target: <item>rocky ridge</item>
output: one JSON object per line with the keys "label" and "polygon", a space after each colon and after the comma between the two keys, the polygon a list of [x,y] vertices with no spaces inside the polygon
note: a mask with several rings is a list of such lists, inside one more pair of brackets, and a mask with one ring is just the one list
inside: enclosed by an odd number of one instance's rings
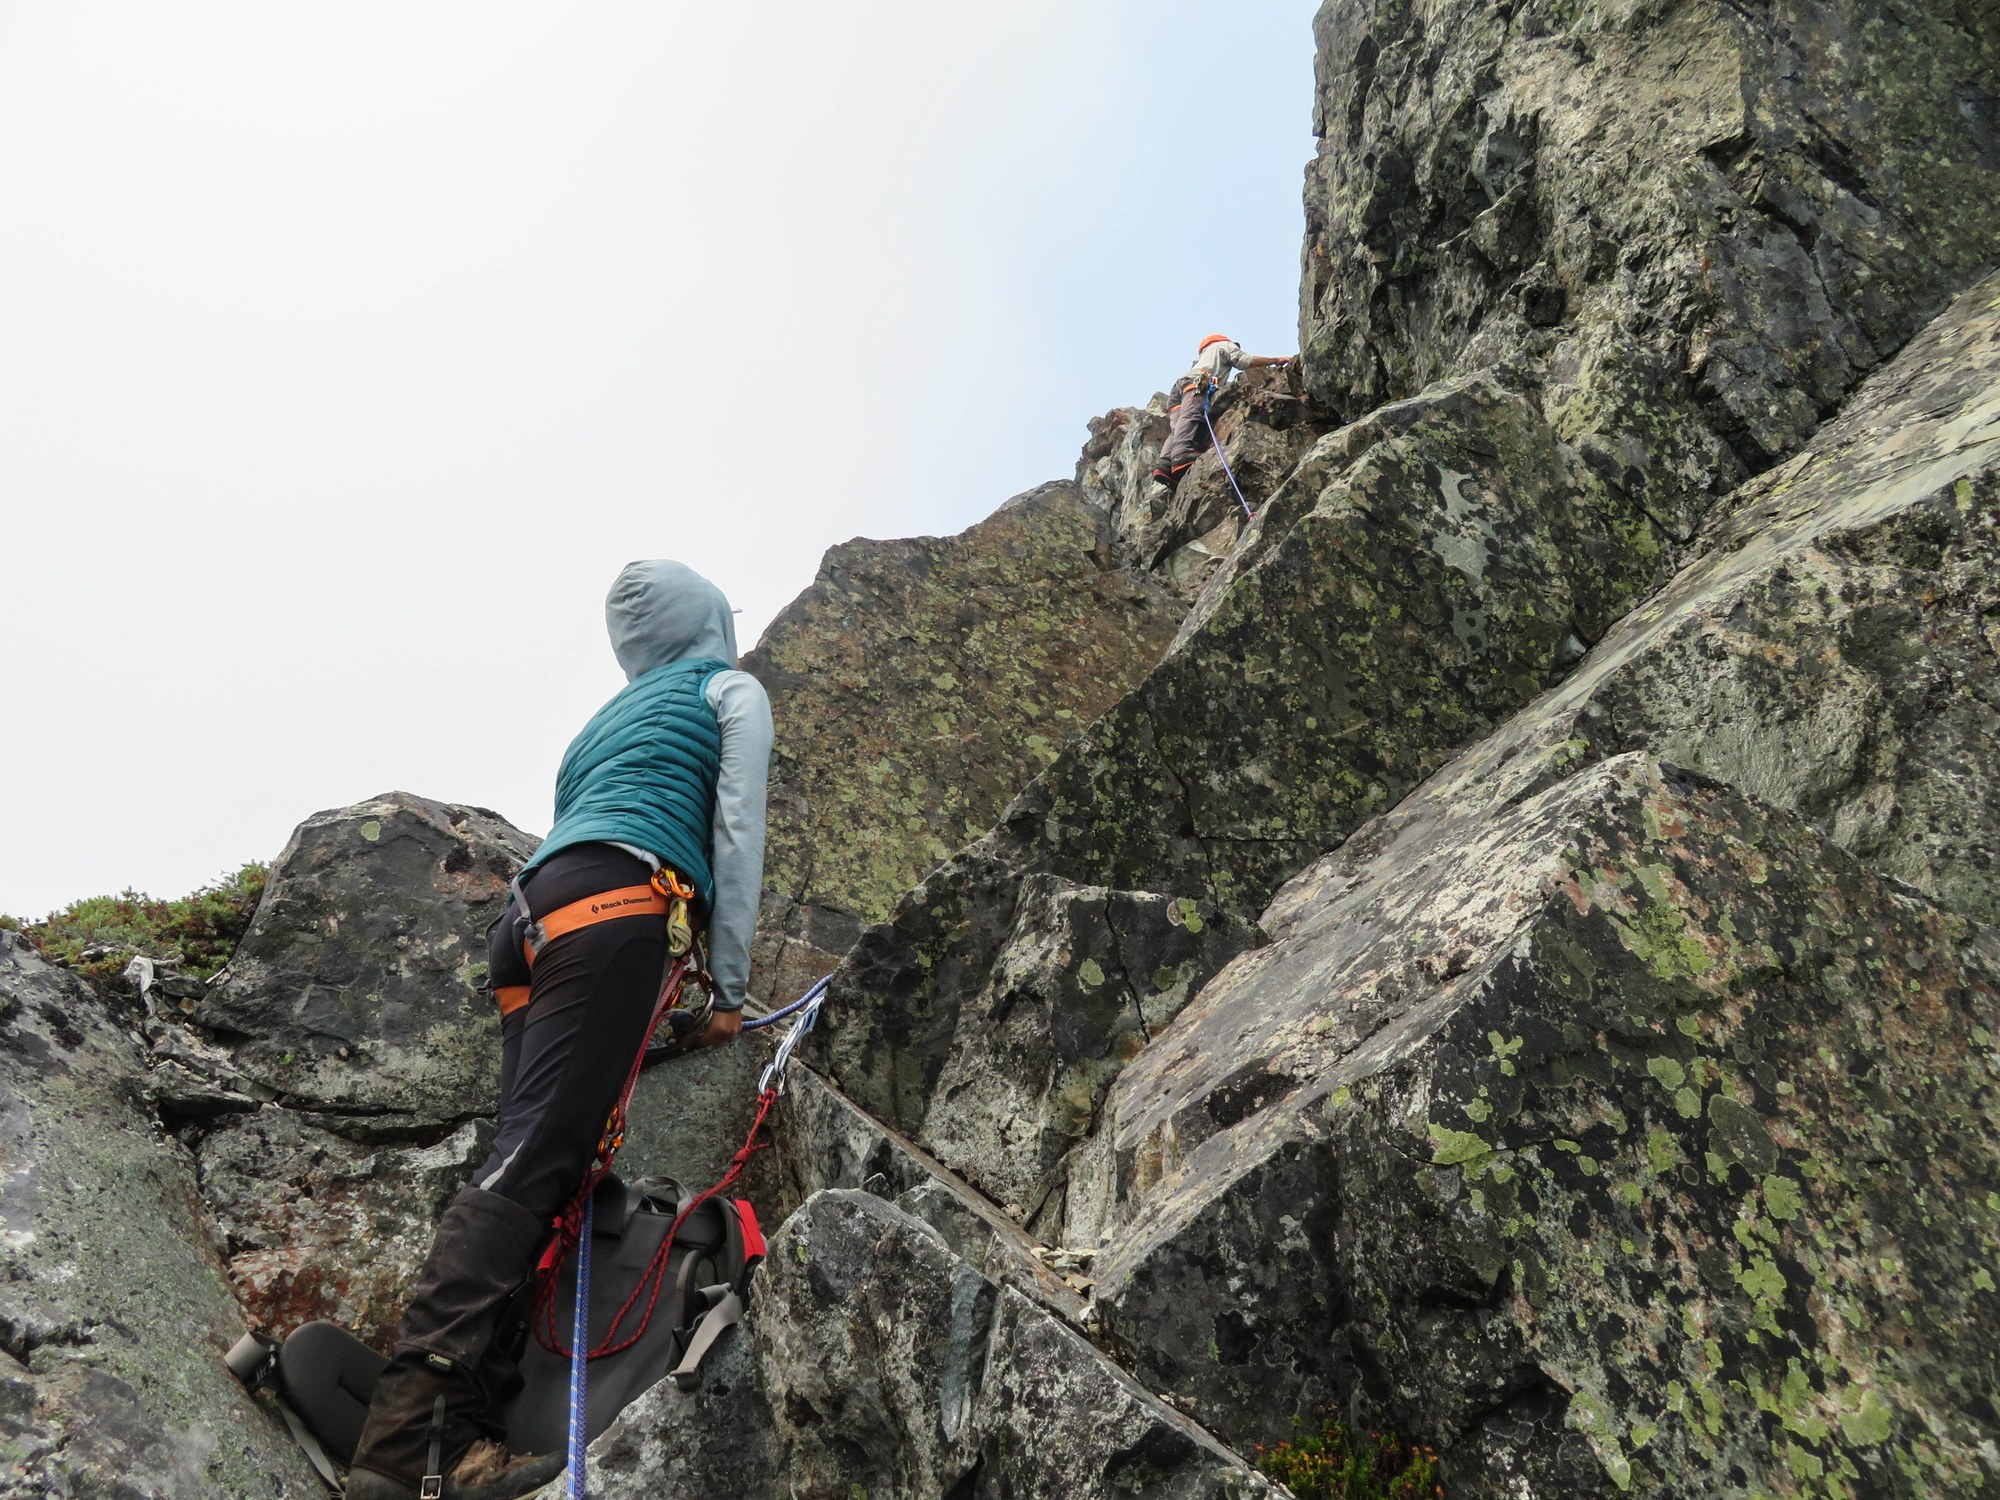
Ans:
{"label": "rocky ridge", "polygon": [[[1308,174],[1301,378],[1259,374],[1217,401],[1217,430],[1260,507],[1246,526],[1212,456],[1157,515],[1143,486],[1162,403],[1097,419],[1073,480],[1031,492],[959,538],[846,546],[752,656],[780,711],[772,885],[757,957],[759,994],[782,994],[844,951],[822,1044],[784,1102],[754,1196],[779,1229],[747,1336],[726,1344],[704,1393],[653,1392],[597,1445],[607,1494],[1256,1495],[1269,1489],[1237,1456],[1333,1406],[1441,1449],[1450,1496],[1967,1494],[1992,1484],[2000,1399],[1982,1374],[1996,1308],[1994,814],[2000,278],[1947,302],[2000,258],[1994,33],[1970,6],[1449,0],[1427,7],[1364,0],[1321,9],[1317,159]],[[309,820],[282,861],[237,964],[173,1015],[154,1014],[124,1090],[186,1192],[159,1232],[218,1244],[250,1315],[280,1325],[320,1312],[385,1332],[435,1212],[482,1145],[491,1086],[476,940],[529,840],[480,812],[398,795]],[[30,1348],[0,1474],[95,1493],[83,1423],[120,1411],[142,1494],[241,1493],[231,1461],[222,1407],[174,1405],[122,1371],[152,1361],[201,1387],[187,1352],[227,1338],[214,1260],[172,1272],[206,1332],[108,1354],[131,1391],[86,1420]],[[706,1180],[744,1109],[763,1043],[651,1074],[626,1165]],[[40,1074],[15,1081],[31,1136],[64,1109]],[[31,1255],[15,1300],[73,1295]]]}

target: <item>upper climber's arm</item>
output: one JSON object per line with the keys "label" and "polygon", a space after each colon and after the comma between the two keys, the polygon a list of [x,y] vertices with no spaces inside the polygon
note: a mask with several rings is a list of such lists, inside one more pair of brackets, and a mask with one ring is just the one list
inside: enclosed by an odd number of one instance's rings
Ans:
{"label": "upper climber's arm", "polygon": [[751,942],[760,909],[766,829],[766,790],[773,729],[769,700],[761,683],[741,671],[727,671],[711,677],[705,694],[721,728],[721,761],[712,829],[714,897],[707,937],[710,970],[718,989],[716,1005],[727,1010],[742,1006],[747,990]]}

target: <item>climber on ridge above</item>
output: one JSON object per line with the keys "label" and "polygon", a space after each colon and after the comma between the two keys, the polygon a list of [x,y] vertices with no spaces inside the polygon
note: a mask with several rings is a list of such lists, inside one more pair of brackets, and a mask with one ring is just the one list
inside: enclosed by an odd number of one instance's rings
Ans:
{"label": "climber on ridge above", "polygon": [[505,1411],[523,1381],[501,1329],[511,1303],[533,1275],[558,1210],[579,1187],[646,1032],[672,951],[685,951],[689,929],[672,924],[706,917],[708,966],[716,985],[714,1011],[696,1044],[710,1047],[738,1035],[761,892],[771,715],[763,685],[737,669],[733,613],[719,588],[677,561],[632,562],[615,579],[605,605],[612,646],[629,683],[595,714],[566,750],[557,778],[555,826],[515,882],[509,908],[489,932],[489,987],[502,1013],[498,1132],[490,1156],[445,1211],[400,1329],[393,1357],[378,1381],[345,1491],[348,1500],[412,1500],[426,1492],[452,1500],[514,1500],[560,1474],[566,1455],[511,1456],[502,1445]]}
{"label": "climber on ridge above", "polygon": [[1210,391],[1225,382],[1232,370],[1287,366],[1295,356],[1276,357],[1247,355],[1227,334],[1210,334],[1201,341],[1193,367],[1173,384],[1169,393],[1169,432],[1150,476],[1171,495],[1185,472],[1208,445],[1208,433],[1204,421],[1205,401]]}

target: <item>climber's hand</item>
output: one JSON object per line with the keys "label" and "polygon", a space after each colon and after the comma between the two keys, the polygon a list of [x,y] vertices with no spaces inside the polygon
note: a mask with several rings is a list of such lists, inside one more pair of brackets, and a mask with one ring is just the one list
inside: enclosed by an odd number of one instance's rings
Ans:
{"label": "climber's hand", "polygon": [[712,1014],[707,1024],[696,1040],[696,1046],[702,1048],[717,1046],[732,1040],[740,1033],[742,1025],[742,1014],[740,1010],[717,1009]]}

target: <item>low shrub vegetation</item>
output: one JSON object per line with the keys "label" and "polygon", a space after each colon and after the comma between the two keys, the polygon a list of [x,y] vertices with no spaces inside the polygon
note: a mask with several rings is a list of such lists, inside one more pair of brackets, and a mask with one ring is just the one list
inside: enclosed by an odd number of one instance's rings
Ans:
{"label": "low shrub vegetation", "polygon": [[0,925],[23,933],[46,958],[100,980],[118,974],[135,953],[178,964],[181,971],[205,979],[222,969],[246,930],[265,885],[269,867],[255,861],[184,897],[164,901],[129,889],[120,895],[84,898],[35,922],[0,915]]}
{"label": "low shrub vegetation", "polygon": [[1444,1500],[1436,1453],[1393,1436],[1351,1433],[1344,1424],[1330,1415],[1324,1420],[1321,1432],[1257,1450],[1257,1466],[1261,1473],[1284,1484],[1298,1500]]}

